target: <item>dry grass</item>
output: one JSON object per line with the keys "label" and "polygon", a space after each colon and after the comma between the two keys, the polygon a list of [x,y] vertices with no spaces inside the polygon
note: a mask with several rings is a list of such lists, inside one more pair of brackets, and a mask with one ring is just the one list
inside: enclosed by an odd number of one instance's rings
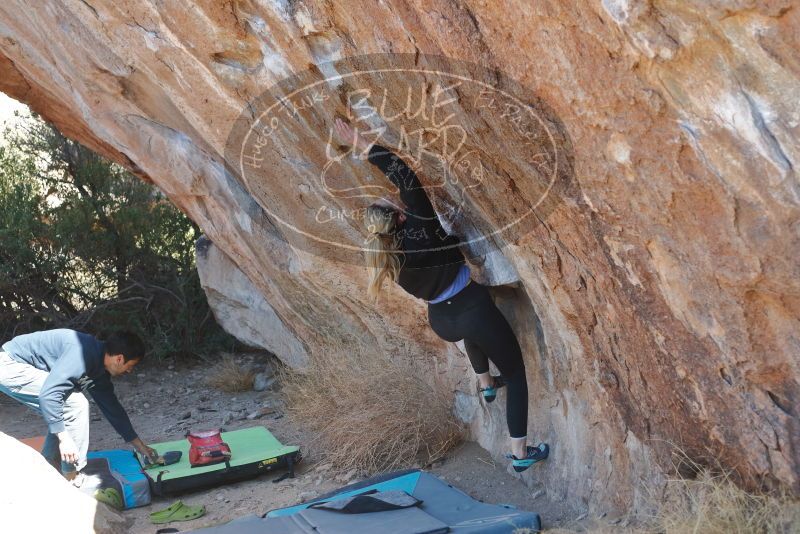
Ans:
{"label": "dry grass", "polygon": [[675,455],[684,472],[694,472],[694,478],[672,478],[667,480],[666,486],[657,491],[651,490],[650,505],[652,512],[649,516],[631,519],[632,526],[614,526],[597,519],[588,520],[581,526],[570,526],[546,531],[553,534],[569,534],[579,532],[606,533],[689,534],[781,534],[800,533],[800,501],[784,494],[748,492],[737,485],[723,469],[713,470],[699,465],[688,458],[682,451],[678,450]]}
{"label": "dry grass", "polygon": [[278,375],[287,401],[287,415],[295,424],[307,427],[314,437],[306,445],[339,472],[355,471],[367,475],[432,462],[462,440],[462,429],[452,412],[452,396],[436,391],[423,379],[421,370],[402,355],[368,354],[363,349],[334,346],[325,359],[315,357],[303,373],[282,370]]}
{"label": "dry grass", "polygon": [[237,363],[233,355],[225,354],[220,362],[215,365],[206,380],[206,384],[223,391],[232,393],[246,391],[252,389],[255,376],[254,371],[246,368]]}
{"label": "dry grass", "polygon": [[[625,525],[615,524],[611,524],[607,521],[597,518],[591,518],[576,522],[572,522],[557,528],[544,528],[543,532],[547,534],[576,534],[580,533],[603,534],[655,534],[655,531],[648,525],[641,525],[633,527]],[[529,534],[533,532],[529,529],[517,529],[512,534]]]}
{"label": "dry grass", "polygon": [[701,469],[695,479],[690,480],[678,478],[668,481],[667,490],[652,521],[653,530],[667,534],[700,533],[706,534],[795,533],[800,532],[800,503],[782,495],[749,493],[738,486],[725,474],[715,474],[706,469]]}

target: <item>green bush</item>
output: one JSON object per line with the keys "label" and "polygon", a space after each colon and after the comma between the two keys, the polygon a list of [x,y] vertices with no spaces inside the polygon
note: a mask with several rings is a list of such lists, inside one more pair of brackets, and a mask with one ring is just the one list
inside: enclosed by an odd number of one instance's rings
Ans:
{"label": "green bush", "polygon": [[22,333],[49,328],[67,327],[104,335],[116,329],[130,329],[141,335],[154,355],[192,356],[234,348],[235,341],[216,324],[199,281],[194,260],[194,244],[201,230],[155,188],[61,134],[56,129],[34,116],[5,132],[5,146],[0,146],[0,340]]}

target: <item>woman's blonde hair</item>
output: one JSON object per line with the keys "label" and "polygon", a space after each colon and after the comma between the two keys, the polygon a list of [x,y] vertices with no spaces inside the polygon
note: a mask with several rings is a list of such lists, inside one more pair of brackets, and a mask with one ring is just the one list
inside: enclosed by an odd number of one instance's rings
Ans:
{"label": "woman's blonde hair", "polygon": [[400,247],[400,237],[394,232],[397,219],[397,212],[391,207],[378,204],[372,204],[367,208],[364,219],[365,225],[369,233],[365,254],[366,264],[369,275],[369,282],[367,292],[372,302],[376,302],[384,281],[388,276],[396,283],[405,257]]}

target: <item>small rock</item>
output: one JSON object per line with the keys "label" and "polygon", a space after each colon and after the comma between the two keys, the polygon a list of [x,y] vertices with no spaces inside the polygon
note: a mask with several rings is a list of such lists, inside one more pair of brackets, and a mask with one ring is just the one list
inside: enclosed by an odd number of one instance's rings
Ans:
{"label": "small rock", "polygon": [[234,413],[230,412],[228,412],[224,415],[223,420],[223,425],[226,425],[231,422],[234,418]]}
{"label": "small rock", "polygon": [[267,390],[267,384],[268,378],[265,373],[261,372],[255,375],[253,385],[253,390],[259,392]]}
{"label": "small rock", "polygon": [[199,396],[199,400],[202,402],[208,401],[209,399],[208,395],[202,394]]}
{"label": "small rock", "polygon": [[181,418],[182,420],[186,420],[190,418],[192,414],[192,412],[191,411],[187,411],[181,415]]}
{"label": "small rock", "polygon": [[270,414],[275,413],[275,409],[270,406],[264,406],[258,410],[257,413],[259,414],[258,417],[263,417]]}
{"label": "small rock", "polygon": [[539,489],[531,494],[531,499],[534,500],[544,495],[545,493],[546,492],[542,489]]}
{"label": "small rock", "polygon": [[301,503],[307,502],[308,500],[312,500],[318,496],[318,492],[314,491],[308,491],[304,492],[301,492],[298,497]]}
{"label": "small rock", "polygon": [[145,409],[149,409],[150,408],[150,404],[147,402],[146,401],[143,405],[144,410]]}
{"label": "small rock", "polygon": [[168,370],[174,370],[174,365],[169,365],[168,368]]}
{"label": "small rock", "polygon": [[216,495],[216,500],[221,501],[225,500],[225,494],[221,493],[220,493]]}
{"label": "small rock", "polygon": [[461,482],[461,480],[462,480],[460,476],[456,476],[454,479],[455,482]]}

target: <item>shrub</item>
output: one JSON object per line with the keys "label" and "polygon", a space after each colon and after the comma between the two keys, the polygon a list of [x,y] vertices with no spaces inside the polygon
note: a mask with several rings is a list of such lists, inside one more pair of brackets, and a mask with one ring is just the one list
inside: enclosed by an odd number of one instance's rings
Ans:
{"label": "shrub", "polygon": [[452,397],[436,390],[422,377],[423,373],[413,361],[401,354],[386,354],[334,344],[326,357],[313,356],[308,367],[301,372],[281,369],[278,376],[287,404],[287,415],[293,423],[309,428],[314,437],[306,445],[339,472],[355,471],[367,475],[420,464],[425,465],[441,457],[462,439],[462,429],[453,415]]}
{"label": "shrub", "polygon": [[651,524],[652,530],[669,534],[697,533],[712,534],[722,534],[779,533],[800,532],[800,504],[784,495],[748,492],[735,484],[725,472],[715,473],[708,469],[701,469],[695,479],[676,478],[668,480],[665,496],[660,503]]}
{"label": "shrub", "polygon": [[749,492],[737,485],[728,472],[719,467],[713,469],[698,464],[690,459],[683,451],[676,447],[675,472],[691,474],[691,477],[677,476],[668,479],[662,488],[648,488],[650,513],[630,516],[626,522],[629,526],[610,525],[599,519],[591,519],[581,522],[581,526],[571,525],[545,531],[554,534],[572,534],[577,532],[635,534],[786,534],[800,532],[800,502],[780,492]]}
{"label": "shrub", "polygon": [[146,342],[151,356],[192,356],[236,347],[233,338],[224,333],[212,317],[195,267],[194,244],[200,229],[171,203],[158,189],[69,139],[43,121],[32,116],[6,132],[0,150],[0,340],[31,331],[61,327],[72,328],[100,335],[119,329],[136,331]]}
{"label": "shrub", "polygon": [[206,380],[207,384],[218,389],[231,393],[236,392],[248,391],[252,389],[254,384],[255,372],[239,364],[231,354],[226,354],[212,369]]}

